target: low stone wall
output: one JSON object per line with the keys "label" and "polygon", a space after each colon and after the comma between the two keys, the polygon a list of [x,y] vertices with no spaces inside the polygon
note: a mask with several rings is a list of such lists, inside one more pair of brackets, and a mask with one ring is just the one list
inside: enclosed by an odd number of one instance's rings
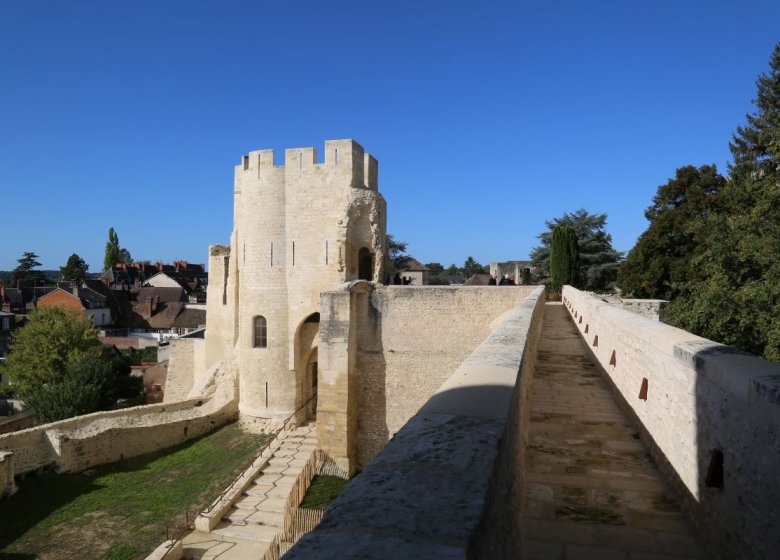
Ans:
{"label": "low stone wall", "polygon": [[685,498],[684,502],[716,558],[773,558],[780,546],[780,374],[780,365],[733,349],[613,306],[592,295],[566,286],[563,291],[563,301],[597,361],[610,378],[628,410],[638,421],[660,467],[665,470]]}
{"label": "low stone wall", "polygon": [[142,454],[178,444],[203,434],[237,417],[237,401],[234,388],[229,385],[207,398],[135,407],[113,411],[99,412],[39,426],[0,436],[0,452],[7,451],[13,454],[13,476],[45,466],[56,466],[61,472],[78,471],[96,465]]}
{"label": "low stone wall", "polygon": [[516,308],[505,314],[489,335],[467,358],[328,509],[322,522],[310,533],[306,535],[285,555],[285,559],[388,558],[519,558],[521,505],[524,498],[524,449],[527,437],[530,382],[543,320],[543,289],[537,288]]}

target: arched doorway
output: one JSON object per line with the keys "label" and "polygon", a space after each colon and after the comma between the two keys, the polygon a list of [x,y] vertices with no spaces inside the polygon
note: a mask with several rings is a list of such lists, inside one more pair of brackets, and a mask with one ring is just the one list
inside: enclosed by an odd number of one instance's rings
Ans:
{"label": "arched doorway", "polygon": [[373,256],[371,252],[368,248],[364,247],[358,251],[358,279],[371,281],[373,278]]}
{"label": "arched doorway", "polygon": [[318,376],[318,347],[320,314],[316,312],[306,317],[298,326],[295,337],[295,364],[296,408],[300,411],[296,414],[298,423],[316,420]]}

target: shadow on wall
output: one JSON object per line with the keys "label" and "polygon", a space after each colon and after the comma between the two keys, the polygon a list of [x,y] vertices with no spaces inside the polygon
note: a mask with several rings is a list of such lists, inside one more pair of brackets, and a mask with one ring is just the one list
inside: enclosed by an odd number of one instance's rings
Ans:
{"label": "shadow on wall", "polygon": [[520,553],[520,524],[522,496],[523,440],[516,435],[519,428],[519,401],[514,387],[507,385],[478,385],[445,391],[435,395],[389,442],[328,509],[322,522],[295,545],[285,558],[438,558],[464,557],[517,558]]}
{"label": "shadow on wall", "polygon": [[382,339],[382,314],[374,305],[370,294],[360,294],[356,316],[367,320],[366,326],[357,330],[357,361],[355,369],[357,373],[358,400],[357,407],[358,414],[357,427],[357,469],[362,470],[366,465],[385,445],[389,438],[389,430],[387,424],[386,364]]}

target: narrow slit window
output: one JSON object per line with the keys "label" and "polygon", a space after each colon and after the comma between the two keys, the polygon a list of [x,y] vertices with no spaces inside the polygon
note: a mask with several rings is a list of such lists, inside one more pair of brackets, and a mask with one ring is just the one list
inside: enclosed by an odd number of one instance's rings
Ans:
{"label": "narrow slit window", "polygon": [[338,165],[338,151],[337,147],[334,151],[335,157],[335,165]]}
{"label": "narrow slit window", "polygon": [[254,342],[253,346],[256,348],[267,348],[267,321],[265,317],[261,316],[256,316],[254,319]]}
{"label": "narrow slit window", "polygon": [[273,242],[271,242],[270,247],[270,266],[273,267]]}
{"label": "narrow slit window", "polygon": [[325,264],[328,265],[328,242],[326,239],[325,244]]}

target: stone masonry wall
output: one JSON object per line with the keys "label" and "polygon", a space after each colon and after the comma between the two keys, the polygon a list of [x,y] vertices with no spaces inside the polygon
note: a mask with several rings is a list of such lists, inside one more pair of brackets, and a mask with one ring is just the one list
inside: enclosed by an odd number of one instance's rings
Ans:
{"label": "stone masonry wall", "polygon": [[684,497],[684,501],[715,558],[773,558],[780,546],[780,373],[780,365],[733,349],[613,306],[591,295],[566,286],[563,292],[563,301],[596,359],[613,383],[628,409],[638,421],[660,467],[665,470]]}
{"label": "stone masonry wall", "polygon": [[76,471],[95,465],[168,447],[198,436],[237,417],[236,399],[233,387],[225,386],[208,398],[136,407],[114,411],[100,412],[39,426],[0,436],[0,452],[7,451],[13,453],[14,475],[44,466],[55,465],[61,471]]}
{"label": "stone masonry wall", "polygon": [[364,467],[398,430],[412,417],[458,366],[489,333],[492,320],[516,306],[535,288],[531,286],[506,287],[376,286],[370,296],[367,310],[357,314],[357,353],[358,468]]}
{"label": "stone masonry wall", "polygon": [[507,313],[484,340],[369,464],[328,509],[322,522],[302,539],[285,555],[285,559],[317,558],[321,560],[348,558],[394,559],[399,558],[431,559],[454,558],[518,558],[520,554],[520,516],[524,493],[523,460],[528,424],[527,402],[537,345],[541,335],[544,305],[542,288],[536,288],[525,300]]}

